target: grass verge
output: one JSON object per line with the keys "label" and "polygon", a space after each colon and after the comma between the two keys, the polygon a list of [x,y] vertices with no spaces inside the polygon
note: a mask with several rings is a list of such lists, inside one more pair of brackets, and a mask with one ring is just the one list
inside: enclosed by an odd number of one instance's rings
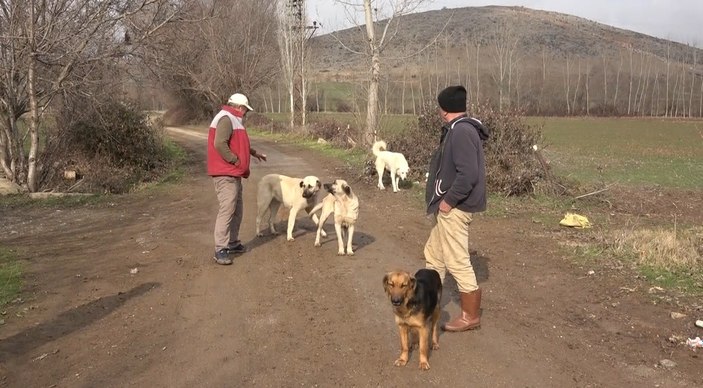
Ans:
{"label": "grass verge", "polygon": [[21,289],[21,278],[22,268],[16,255],[16,252],[7,248],[0,246],[0,307],[2,307],[14,299],[19,293]]}

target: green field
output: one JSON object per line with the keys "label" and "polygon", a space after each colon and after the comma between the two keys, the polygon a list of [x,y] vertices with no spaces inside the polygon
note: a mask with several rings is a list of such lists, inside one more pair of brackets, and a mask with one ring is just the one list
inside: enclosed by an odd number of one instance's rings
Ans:
{"label": "green field", "polygon": [[[527,125],[541,126],[544,136],[544,152],[557,174],[585,184],[617,183],[627,185],[655,185],[678,188],[703,188],[703,120],[691,121],[651,118],[560,118],[527,117]],[[387,115],[382,118],[380,137],[387,131],[401,130],[414,123],[416,117],[409,115]],[[330,119],[362,127],[364,118],[351,113],[311,113],[308,118],[311,122]],[[267,114],[276,121],[286,122],[286,114]]]}
{"label": "green field", "polygon": [[586,183],[600,182],[609,183],[615,182],[627,185],[660,185],[665,187],[686,188],[703,188],[703,121],[687,121],[658,119],[602,118],[528,118],[527,122],[532,125],[543,126],[545,152],[558,174]]}

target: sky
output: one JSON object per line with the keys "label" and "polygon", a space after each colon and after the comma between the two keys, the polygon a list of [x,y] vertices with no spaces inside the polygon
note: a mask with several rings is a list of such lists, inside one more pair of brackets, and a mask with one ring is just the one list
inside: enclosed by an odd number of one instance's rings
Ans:
{"label": "sky", "polygon": [[[534,9],[553,11],[573,15],[612,26],[693,45],[703,47],[703,0],[530,0],[526,1],[508,0],[479,1],[474,0],[436,0],[427,2],[419,11],[447,8],[493,5],[514,6],[523,6]],[[345,7],[334,0],[307,0],[307,10],[309,18],[322,23],[323,28],[319,33],[331,32],[337,29],[349,27],[353,25],[345,13]],[[362,0],[342,0],[348,3],[362,3]],[[363,10],[359,7],[358,20],[363,21],[361,14]],[[390,2],[392,0],[378,0],[378,4]]]}

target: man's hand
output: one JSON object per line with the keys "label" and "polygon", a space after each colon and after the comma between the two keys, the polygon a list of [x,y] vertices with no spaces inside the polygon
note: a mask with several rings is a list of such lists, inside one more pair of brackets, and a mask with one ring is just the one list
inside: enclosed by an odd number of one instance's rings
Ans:
{"label": "man's hand", "polygon": [[256,158],[260,161],[265,161],[267,160],[267,156],[265,154],[261,154],[257,152],[253,155]]}
{"label": "man's hand", "polygon": [[450,205],[443,200],[442,200],[439,205],[439,211],[446,214],[450,212],[452,208]]}

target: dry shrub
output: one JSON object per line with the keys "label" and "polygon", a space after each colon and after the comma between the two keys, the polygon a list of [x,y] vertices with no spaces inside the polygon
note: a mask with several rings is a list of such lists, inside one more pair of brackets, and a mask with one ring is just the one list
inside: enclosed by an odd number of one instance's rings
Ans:
{"label": "dry shrub", "polygon": [[[424,182],[432,154],[439,143],[442,123],[435,109],[427,106],[417,118],[416,122],[410,122],[402,127],[406,128],[401,131],[397,131],[389,135],[387,139],[381,139],[387,141],[388,151],[399,152],[404,155],[410,168],[408,176],[408,179],[412,181]],[[373,161],[375,158],[371,155],[370,165],[373,166]],[[375,167],[370,169],[375,173]]]}
{"label": "dry shrub", "polygon": [[308,124],[308,133],[315,138],[321,138],[340,148],[351,148],[355,143],[354,135],[358,134],[357,129],[348,124],[332,119],[325,119],[314,122]]}
{"label": "dry shrub", "polygon": [[533,193],[537,184],[545,179],[546,172],[537,159],[533,147],[540,144],[542,140],[541,130],[526,124],[521,112],[508,110],[500,112],[487,106],[478,106],[472,114],[479,119],[491,130],[491,136],[485,143],[487,177],[489,189],[494,192],[499,192],[507,196],[512,195],[521,195]]}
{"label": "dry shrub", "polygon": [[[75,101],[67,101],[57,113],[55,121],[61,125],[52,136],[44,161],[44,186],[50,186],[55,190],[67,190],[85,192],[101,192],[120,193],[128,191],[136,184],[156,179],[169,162],[160,127],[154,126],[160,123],[150,120],[147,114],[134,104],[111,100],[103,101],[99,104],[91,104],[79,99]],[[76,171],[77,181],[69,181],[62,179],[65,170]]]}
{"label": "dry shrub", "polygon": [[703,267],[703,228],[699,227],[686,230],[673,230],[655,229],[627,230],[617,231],[611,244],[611,248],[617,255],[633,257],[638,265],[647,266],[671,271],[682,270],[693,270]]}
{"label": "dry shrub", "polygon": [[[484,142],[488,187],[489,192],[497,192],[507,196],[533,193],[538,183],[544,180],[546,173],[536,157],[533,146],[541,143],[541,132],[539,128],[531,127],[525,123],[523,118],[518,111],[508,111],[500,112],[488,106],[478,106],[471,110],[471,116],[478,118],[489,128],[491,134],[489,139]],[[387,140],[390,151],[403,152],[411,168],[411,179],[424,181],[431,156],[438,145],[443,124],[437,112],[436,103],[432,101],[424,105],[416,124],[401,132],[396,133]]]}
{"label": "dry shrub", "polygon": [[245,125],[248,128],[255,128],[266,131],[279,133],[285,131],[286,127],[284,124],[274,121],[262,114],[255,112],[250,112],[246,114]]}

